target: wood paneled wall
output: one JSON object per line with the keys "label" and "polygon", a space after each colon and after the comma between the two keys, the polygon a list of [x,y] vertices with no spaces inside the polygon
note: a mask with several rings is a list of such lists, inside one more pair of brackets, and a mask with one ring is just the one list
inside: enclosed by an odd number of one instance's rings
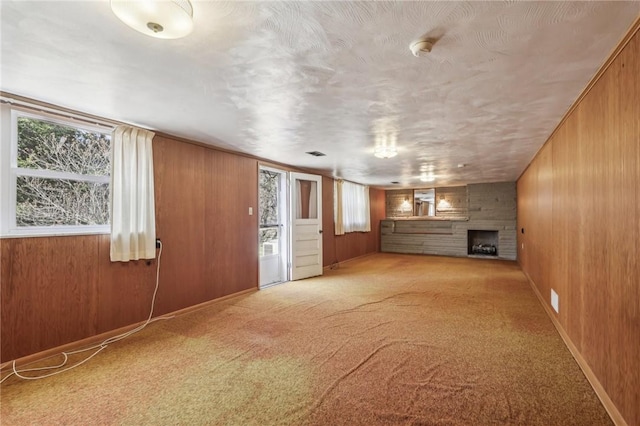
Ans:
{"label": "wood paneled wall", "polygon": [[385,190],[370,188],[371,232],[366,233],[360,232],[348,233],[344,235],[336,236],[334,227],[333,212],[334,195],[332,178],[323,177],[323,198],[322,202],[323,206],[323,265],[327,266],[353,258],[380,251],[380,222],[385,216]]}
{"label": "wood paneled wall", "polygon": [[[257,212],[257,160],[157,136],[154,140],[154,160],[156,196],[156,233],[163,243],[159,291],[155,311],[157,315],[174,311],[247,289],[257,288],[258,263],[257,244],[257,216],[247,214],[250,206]],[[142,321],[147,317],[155,282],[156,262],[111,263],[109,259],[109,235],[80,236],[3,239],[1,247],[2,265],[1,277],[2,361],[10,360]]]}
{"label": "wood paneled wall", "polygon": [[640,33],[636,32],[626,46],[544,146],[518,181],[518,255],[521,266],[533,282],[549,307],[551,288],[559,294],[559,314],[553,314],[578,354],[613,404],[619,415],[630,425],[640,425],[640,240]]}
{"label": "wood paneled wall", "polygon": [[[249,289],[258,288],[257,160],[156,135],[154,139],[154,156],[157,236],[163,243],[159,289],[155,309],[157,316]],[[147,318],[155,283],[156,261],[146,262],[112,263],[109,259],[109,235],[80,236],[0,239],[1,362],[7,361],[134,324]],[[324,265],[379,251],[379,222],[384,216],[384,191],[371,189],[372,233],[351,233],[337,238],[333,234],[333,179],[323,178]],[[254,215],[249,215],[249,207],[253,207]]]}

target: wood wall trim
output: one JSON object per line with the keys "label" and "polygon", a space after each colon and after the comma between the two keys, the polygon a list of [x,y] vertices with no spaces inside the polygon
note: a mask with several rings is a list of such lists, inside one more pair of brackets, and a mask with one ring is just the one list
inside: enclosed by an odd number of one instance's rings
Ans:
{"label": "wood wall trim", "polygon": [[64,118],[70,118],[77,121],[80,121],[93,126],[97,125],[106,127],[111,126],[115,127],[122,124],[130,124],[118,121],[85,113],[37,100],[7,92],[0,91],[0,97],[5,98],[2,102],[15,107],[26,109],[41,113],[57,115]]}
{"label": "wood wall trim", "polygon": [[[139,322],[73,342],[52,348],[33,354],[19,358],[15,360],[16,367],[24,367],[36,362],[43,361],[58,355],[62,353],[76,350],[103,342],[108,339],[130,331],[143,324],[146,321]],[[169,317],[173,318],[201,310],[227,300],[237,298],[244,295],[256,292],[258,288],[252,288],[232,294],[174,311],[174,312],[152,317],[155,319],[162,317]],[[0,371],[7,372],[12,366],[14,359],[0,364]]]}
{"label": "wood wall trim", "polygon": [[567,347],[581,369],[616,426],[629,426],[619,411],[590,367],[557,319],[555,314],[547,304],[544,298],[539,291],[536,285],[527,272],[523,270],[530,286]]}
{"label": "wood wall trim", "polygon": [[636,33],[640,30],[640,16],[638,16],[632,25],[609,55],[602,65],[567,111],[541,147],[536,152],[529,163],[517,178],[516,181],[520,180],[530,166],[538,156],[542,150],[558,131],[569,117],[588,94],[631,40]]}
{"label": "wood wall trim", "polygon": [[370,256],[374,254],[379,253],[379,251],[375,251],[377,252],[372,252],[368,253],[348,259],[341,261],[332,263],[332,264],[324,266],[323,269],[324,271],[329,270],[336,269],[336,267],[339,267],[350,262],[364,258]]}

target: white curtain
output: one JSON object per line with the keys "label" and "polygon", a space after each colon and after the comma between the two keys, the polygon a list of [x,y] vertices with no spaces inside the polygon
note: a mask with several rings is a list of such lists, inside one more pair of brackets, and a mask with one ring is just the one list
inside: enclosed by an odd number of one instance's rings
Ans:
{"label": "white curtain", "polygon": [[335,234],[340,235],[350,232],[371,232],[370,210],[369,187],[349,182],[341,181],[334,182],[334,212]]}
{"label": "white curtain", "polygon": [[343,209],[342,194],[343,180],[334,180],[334,221],[335,235],[344,235]]}
{"label": "white curtain", "polygon": [[111,194],[111,238],[110,255],[111,261],[124,261],[155,258],[156,253],[155,244],[155,215],[152,140],[155,134],[149,131],[122,125],[113,130],[111,142],[112,147]]}

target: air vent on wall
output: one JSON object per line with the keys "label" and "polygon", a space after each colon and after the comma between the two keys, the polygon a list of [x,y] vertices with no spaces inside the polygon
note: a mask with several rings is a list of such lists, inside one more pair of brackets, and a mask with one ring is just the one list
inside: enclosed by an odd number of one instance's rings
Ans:
{"label": "air vent on wall", "polygon": [[309,152],[305,152],[310,155],[318,157],[322,156],[326,156],[327,155],[323,153],[318,151],[313,151]]}

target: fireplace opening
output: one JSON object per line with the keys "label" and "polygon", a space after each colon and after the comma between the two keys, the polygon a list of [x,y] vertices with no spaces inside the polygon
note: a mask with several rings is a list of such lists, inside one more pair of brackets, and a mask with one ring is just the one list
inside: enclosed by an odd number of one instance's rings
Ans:
{"label": "fireplace opening", "polygon": [[498,231],[474,230],[468,230],[468,255],[488,256],[497,257],[498,255]]}

